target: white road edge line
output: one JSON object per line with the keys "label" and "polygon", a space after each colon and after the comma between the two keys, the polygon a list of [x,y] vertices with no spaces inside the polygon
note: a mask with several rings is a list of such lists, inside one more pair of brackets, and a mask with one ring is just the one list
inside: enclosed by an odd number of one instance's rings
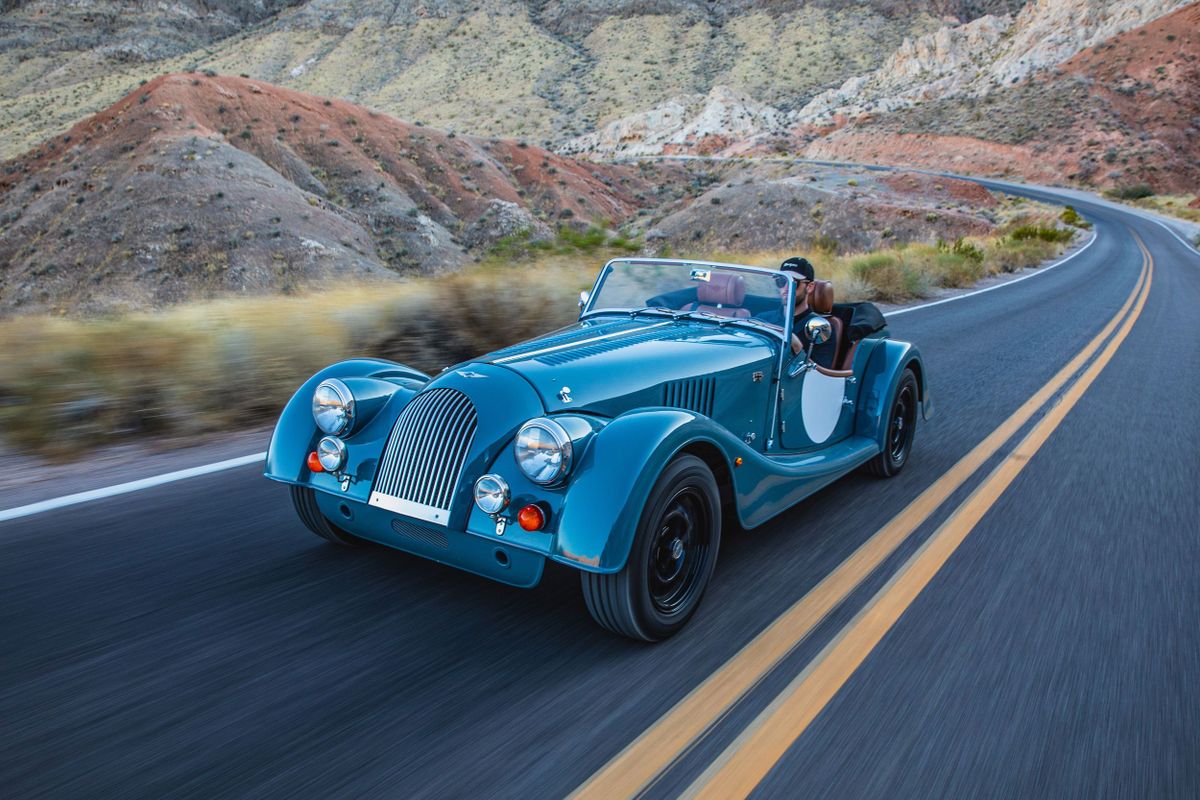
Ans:
{"label": "white road edge line", "polygon": [[1095,243],[1099,237],[1098,234],[1094,234],[1089,242],[1079,249],[1060,260],[1048,266],[1039,268],[1029,274],[1001,283],[992,286],[924,304],[899,309],[884,313],[885,319],[890,317],[907,313],[967,298],[984,293],[1014,285],[1023,281],[1045,273],[1071,260],[1085,251]]}
{"label": "white road edge line", "polygon": [[264,461],[267,452],[261,452],[205,465],[175,471],[98,489],[81,492],[17,507],[0,510],[0,522],[11,520],[94,500],[102,499],[153,487],[177,481]]}
{"label": "white road edge line", "polygon": [[[68,506],[136,491],[265,460],[266,453],[262,452],[227,460],[172,472],[102,488],[59,497],[22,506],[0,510],[0,522],[6,521],[58,509]],[[1083,247],[1055,263],[1019,278],[979,290],[932,302],[888,312],[885,318],[966,298],[1015,284],[1044,273],[1070,260],[1084,252],[1099,238],[1097,234]]]}
{"label": "white road edge line", "polygon": [[1168,223],[1153,216],[1143,216],[1142,218],[1156,223],[1162,227],[1173,236],[1193,255],[1200,255],[1200,247],[1192,244],[1188,242],[1172,227]]}

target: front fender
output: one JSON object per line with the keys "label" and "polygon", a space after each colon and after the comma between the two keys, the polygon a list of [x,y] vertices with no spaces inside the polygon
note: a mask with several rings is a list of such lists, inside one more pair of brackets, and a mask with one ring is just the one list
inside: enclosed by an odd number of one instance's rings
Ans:
{"label": "front fender", "polygon": [[[320,488],[335,489],[337,481],[330,475],[314,476],[306,467],[306,458],[323,434],[316,426],[312,413],[312,395],[320,381],[330,378],[339,378],[352,386],[359,417],[351,434],[346,438],[357,446],[349,448],[352,463],[357,456],[378,456],[394,421],[403,407],[430,378],[423,373],[396,363],[379,359],[355,359],[336,363],[315,374],[300,387],[286,405],[277,423],[268,448],[265,471],[265,477],[291,483],[304,482],[313,483],[317,477],[331,484]],[[360,467],[373,469],[373,465],[348,463],[345,471],[351,475],[357,475]],[[376,439],[380,440],[377,448],[360,446]],[[364,500],[356,496],[361,492],[349,491],[346,496]]]}
{"label": "front fender", "polygon": [[679,450],[691,443],[704,440],[726,453],[718,443],[723,438],[720,429],[708,418],[685,410],[655,408],[631,412],[616,418],[596,434],[573,471],[569,489],[563,500],[553,554],[554,559],[591,572],[612,573],[622,569],[627,559],[641,514],[659,474]]}
{"label": "front fender", "polygon": [[877,441],[883,448],[891,402],[905,369],[912,369],[917,381],[923,419],[927,421],[933,416],[933,401],[928,385],[926,368],[918,348],[910,343],[885,338],[881,344],[873,349],[863,375],[855,426],[856,434]]}

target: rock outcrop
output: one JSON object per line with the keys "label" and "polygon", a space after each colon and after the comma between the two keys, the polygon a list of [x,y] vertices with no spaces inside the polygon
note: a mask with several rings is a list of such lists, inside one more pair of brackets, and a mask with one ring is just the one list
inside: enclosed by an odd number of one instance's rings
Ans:
{"label": "rock outcrop", "polygon": [[748,143],[762,137],[785,135],[790,117],[780,110],[754,100],[725,86],[716,86],[706,95],[685,95],[673,98],[651,109],[611,122],[595,132],[566,142],[558,150],[565,154],[582,153],[602,157],[653,155],[666,153],[719,154],[731,145]]}
{"label": "rock outcrop", "polygon": [[891,111],[923,102],[962,95],[979,96],[1016,84],[1037,72],[1057,66],[1083,50],[1184,7],[1195,0],[1033,0],[1015,16],[984,16],[962,25],[945,26],[926,36],[907,40],[875,71],[848,79],[841,87],[818,94],[795,115],[798,122],[817,125],[831,124],[839,117],[852,118],[865,114]]}

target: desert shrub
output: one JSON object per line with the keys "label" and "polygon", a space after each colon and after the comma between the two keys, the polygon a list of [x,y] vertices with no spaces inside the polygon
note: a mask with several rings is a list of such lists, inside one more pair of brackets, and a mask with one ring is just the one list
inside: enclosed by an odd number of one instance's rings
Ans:
{"label": "desert shrub", "polygon": [[585,252],[592,252],[605,244],[608,237],[607,231],[602,227],[595,225],[590,225],[585,229],[581,230],[568,226],[561,226],[558,230],[558,238],[563,245]]}
{"label": "desert shrub", "polygon": [[897,256],[885,252],[857,257],[850,262],[849,271],[851,276],[870,286],[872,290],[871,297],[877,300],[892,302],[914,296],[914,291],[920,289],[916,276],[920,274],[917,270],[905,267]]}
{"label": "desert shrub", "polygon": [[1116,199],[1125,200],[1135,200],[1150,197],[1155,194],[1153,188],[1146,184],[1134,184],[1129,186],[1118,187],[1108,190],[1105,194]]}
{"label": "desert shrub", "polygon": [[1015,240],[1007,238],[997,241],[987,248],[987,265],[991,274],[1014,271],[1037,265],[1057,254],[1060,249],[1059,244],[1038,239]]}
{"label": "desert shrub", "polygon": [[1035,239],[1047,242],[1065,243],[1073,238],[1074,232],[1054,227],[1045,227],[1037,225],[1023,225],[1013,229],[1008,236],[1015,241]]}
{"label": "desert shrub", "polygon": [[935,276],[939,285],[952,288],[963,288],[973,285],[983,276],[983,258],[975,259],[956,252],[940,252],[935,258]]}
{"label": "desert shrub", "polygon": [[830,235],[822,233],[818,233],[813,238],[811,242],[812,249],[831,254],[837,253],[840,248],[840,243],[836,238]]}
{"label": "desert shrub", "polygon": [[1064,208],[1060,216],[1061,221],[1065,224],[1080,228],[1083,221],[1082,217],[1073,206],[1067,205]]}

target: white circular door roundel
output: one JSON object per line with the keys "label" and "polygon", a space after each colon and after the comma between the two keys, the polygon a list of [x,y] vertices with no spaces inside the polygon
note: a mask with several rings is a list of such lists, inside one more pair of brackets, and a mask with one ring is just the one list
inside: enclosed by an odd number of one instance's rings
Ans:
{"label": "white circular door roundel", "polygon": [[802,419],[807,436],[815,443],[819,444],[827,440],[834,431],[840,418],[845,390],[845,378],[828,376],[811,369],[805,373],[800,389],[802,393],[801,402]]}

